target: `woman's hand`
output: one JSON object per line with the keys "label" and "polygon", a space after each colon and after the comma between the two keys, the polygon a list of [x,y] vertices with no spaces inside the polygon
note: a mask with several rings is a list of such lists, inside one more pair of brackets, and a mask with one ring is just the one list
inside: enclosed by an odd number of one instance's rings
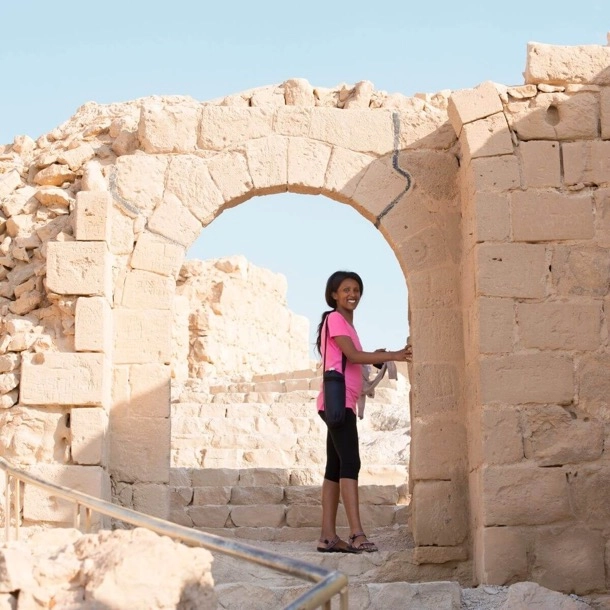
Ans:
{"label": "woman's hand", "polygon": [[404,361],[411,362],[413,354],[412,351],[412,345],[408,344],[401,350],[392,353],[394,361]]}

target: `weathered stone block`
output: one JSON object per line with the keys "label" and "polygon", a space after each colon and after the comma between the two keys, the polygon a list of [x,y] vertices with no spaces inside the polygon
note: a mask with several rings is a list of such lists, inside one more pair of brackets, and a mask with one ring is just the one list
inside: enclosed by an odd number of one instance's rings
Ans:
{"label": "weathered stone block", "polygon": [[498,113],[470,123],[463,126],[463,131],[460,137],[460,141],[466,162],[474,158],[498,156],[513,153],[513,143],[505,116],[503,112]]}
{"label": "weathered stone block", "polygon": [[49,242],[47,246],[47,288],[51,291],[59,294],[108,296],[111,292],[111,268],[106,242]]}
{"label": "weathered stone block", "polygon": [[[110,500],[110,483],[108,475],[100,466],[83,466],[39,464],[29,468],[28,472],[49,482],[82,492],[101,499]],[[26,485],[23,501],[23,519],[31,521],[41,521],[59,523],[71,523],[73,519],[73,503],[53,496],[53,494],[34,486]],[[99,518],[94,515],[94,521],[99,523]]]}
{"label": "weathered stone block", "polygon": [[314,112],[312,108],[287,106],[279,106],[276,111],[273,126],[274,132],[280,135],[302,137],[307,137],[310,131],[311,117]]}
{"label": "weathered stone block", "polygon": [[106,435],[108,423],[108,414],[103,408],[72,408],[70,414],[71,446],[71,457],[76,464],[87,465],[105,465],[107,455],[106,446]]}
{"label": "weathered stone block", "polygon": [[604,140],[610,139],[610,87],[603,87],[600,93],[600,103],[601,125],[601,135]]}
{"label": "weathered stone block", "polygon": [[141,269],[167,276],[176,277],[181,267],[185,254],[185,248],[177,244],[171,242],[159,236],[147,232],[143,232],[138,239],[131,260],[131,266],[135,269]]}
{"label": "weathered stone block", "polygon": [[451,260],[444,237],[440,230],[435,227],[426,227],[417,233],[407,238],[397,248],[398,254],[412,272],[416,272],[443,266],[447,265]]}
{"label": "weathered stone block", "polygon": [[477,242],[492,241],[504,241],[508,239],[510,232],[510,212],[508,196],[504,194],[489,192],[477,192],[474,197],[474,215],[472,224],[473,236],[473,241]]}
{"label": "weathered stone block", "polygon": [[411,478],[415,480],[422,479],[448,479],[461,467],[461,460],[465,459],[466,443],[465,429],[459,424],[443,418],[438,420],[431,420],[425,423],[414,421],[412,423],[411,467]]}
{"label": "weathered stone block", "polygon": [[506,191],[520,187],[521,178],[520,177],[518,158],[514,155],[498,156],[474,159],[470,163],[470,173],[473,186],[476,191]]}
{"label": "weathered stone block", "polygon": [[303,138],[293,137],[288,140],[288,173],[287,178],[290,191],[312,194],[319,192],[323,189],[326,172],[330,158],[332,148],[326,144]]}
{"label": "weathered stone block", "polygon": [[379,109],[372,111],[368,109],[352,109],[348,111],[336,108],[316,108],[316,112],[312,113],[309,137],[336,146],[359,152],[383,155],[393,151],[394,145],[394,136],[391,110]]}
{"label": "weathered stone block", "polygon": [[188,508],[188,514],[191,519],[195,527],[210,528],[214,527],[219,528],[224,528],[229,516],[231,509],[228,505],[222,505],[220,506],[193,506]]}
{"label": "weathered stone block", "polygon": [[120,308],[114,310],[114,360],[116,364],[156,362],[164,364],[169,363],[171,358],[172,322],[171,312],[163,310],[133,310]]}
{"label": "weathered stone block", "polygon": [[116,192],[112,192],[114,198],[120,206],[135,215],[141,212],[148,216],[162,200],[164,191],[165,176],[169,161],[169,157],[164,155],[134,154],[136,155],[124,155],[119,157],[116,162]]}
{"label": "weathered stone block", "polygon": [[180,155],[171,158],[168,171],[165,193],[175,195],[190,212],[206,227],[216,216],[224,201],[221,193],[211,177],[206,160],[192,155]]}
{"label": "weathered stone block", "polygon": [[604,444],[604,429],[602,423],[583,416],[579,417],[575,409],[566,409],[553,405],[542,407],[532,407],[522,410],[525,457],[533,459],[541,466],[555,466],[596,460],[601,457]]}
{"label": "weathered stone block", "polygon": [[530,348],[547,349],[580,350],[578,351],[596,350],[600,345],[601,340],[600,336],[602,312],[602,302],[584,303],[573,303],[563,301],[550,303],[518,303],[516,308],[519,337],[519,343],[524,347]]}
{"label": "weathered stone block", "polygon": [[184,104],[170,106],[154,102],[147,102],[141,107],[138,131],[138,138],[144,151],[148,153],[156,153],[189,152],[197,148],[197,137],[199,129],[200,109],[196,107],[190,107]]}
{"label": "weathered stone block", "polygon": [[463,542],[467,535],[467,527],[465,511],[466,500],[456,484],[450,481],[416,481],[413,493],[413,535],[417,546],[454,546]]}
{"label": "weathered stone block", "polygon": [[485,466],[482,471],[483,525],[490,526],[540,525],[573,518],[573,514],[569,501],[567,481],[563,470],[556,468],[541,468],[526,464],[521,465]]}
{"label": "weathered stone block", "polygon": [[80,241],[110,241],[110,227],[111,229],[110,217],[112,206],[112,197],[108,192],[80,191],[76,196],[75,212],[74,217],[74,230],[75,238]]}
{"label": "weathered stone block", "polygon": [[167,485],[155,484],[140,484],[133,485],[133,508],[137,511],[149,515],[163,519],[167,519],[170,511],[170,491]]}
{"label": "weathered stone block", "polygon": [[422,364],[413,364],[413,388],[412,405],[415,417],[424,417],[437,413],[452,413],[457,411],[461,395],[461,390],[459,376],[456,365],[446,364],[426,363]]}
{"label": "weathered stone block", "polygon": [[448,113],[450,121],[457,135],[459,135],[464,124],[501,112],[503,108],[498,92],[494,84],[488,81],[472,89],[466,89],[453,91],[449,99],[448,108]]}
{"label": "weathered stone block", "polygon": [[545,296],[546,290],[546,278],[548,271],[544,246],[532,244],[481,244],[476,246],[475,257],[477,294],[481,295],[501,297],[541,298]]}
{"label": "weathered stone block", "polygon": [[484,527],[481,533],[481,546],[478,552],[480,560],[476,562],[479,567],[479,577],[481,582],[493,585],[504,585],[527,580],[528,574],[527,543],[526,535],[520,529],[507,527]]}
{"label": "weathered stone block", "polygon": [[576,376],[578,381],[579,391],[579,407],[583,408],[589,414],[606,421],[610,419],[610,408],[608,404],[608,396],[610,396],[610,376],[607,374],[610,366],[610,356],[606,353],[601,353],[597,354],[587,354],[579,361]]}
{"label": "weathered stone block", "polygon": [[22,372],[20,390],[20,399],[23,404],[39,405],[106,405],[109,393],[105,359],[103,354],[85,353],[78,354],[72,353],[46,352],[45,353],[24,355],[22,363]]}
{"label": "weathered stone block", "polygon": [[257,504],[272,505],[282,503],[284,495],[284,490],[280,487],[272,485],[250,487],[239,485],[232,488],[230,502],[234,505],[252,505]]}
{"label": "weathered stone block", "polygon": [[265,107],[245,108],[230,106],[204,105],[201,111],[201,127],[198,140],[199,147],[208,150],[222,150],[237,145],[241,145],[248,141],[271,135],[273,130],[274,109]]}
{"label": "weathered stone block", "polygon": [[139,417],[125,417],[117,413],[112,413],[110,424],[110,469],[113,476],[116,480],[130,483],[142,482],[153,483],[169,483],[170,451],[170,419]]}
{"label": "weathered stone block", "polygon": [[232,152],[221,153],[211,158],[208,162],[208,167],[213,180],[221,192],[224,202],[238,203],[248,198],[252,192],[253,188],[253,183],[250,175],[246,158],[243,152]]}
{"label": "weathered stone block", "polygon": [[197,506],[218,505],[229,504],[231,497],[231,487],[212,486],[214,487],[197,487],[193,488],[193,505]]}
{"label": "weathered stone block", "polygon": [[552,265],[552,279],[558,295],[572,295],[601,296],[607,295],[607,288],[610,282],[610,259],[607,255],[607,250],[600,248],[585,248],[571,245],[567,246],[556,245],[553,250]]}
{"label": "weathered stone block", "polygon": [[459,298],[460,294],[457,268],[452,265],[429,269],[420,272],[412,272],[410,276],[410,288],[409,297],[412,308],[417,309],[438,307],[451,308],[459,305]]}
{"label": "weathered stone block", "polygon": [[515,322],[515,307],[513,299],[507,299],[480,297],[477,301],[478,306],[474,311],[473,327],[478,328],[478,337],[479,349],[481,353],[502,353],[511,352],[513,348],[513,333]]}
{"label": "weathered stone block", "polygon": [[457,561],[465,561],[468,557],[468,553],[465,547],[459,546],[444,547],[440,546],[418,546],[413,549],[412,562],[417,565],[426,564],[439,564]]}
{"label": "weathered stone block", "polygon": [[285,525],[285,506],[278,504],[266,504],[268,505],[235,506],[231,507],[231,519],[236,527],[280,527]]}
{"label": "weathered stone block", "polygon": [[593,218],[593,202],[590,194],[567,195],[553,192],[515,192],[512,196],[512,217],[513,237],[514,241],[553,241],[573,239],[591,239],[594,235]]}
{"label": "weathered stone block", "polygon": [[257,468],[241,469],[239,472],[239,485],[243,485],[249,487],[275,485],[281,487],[287,487],[290,483],[290,473],[284,469],[276,468],[261,469]]}
{"label": "weathered stone block", "polygon": [[524,186],[528,188],[553,187],[559,188],[561,185],[561,174],[560,147],[558,142],[548,141],[525,141],[520,143],[519,148],[521,156],[524,181]]}
{"label": "weathered stone block", "polygon": [[608,182],[610,174],[610,142],[597,140],[585,142],[571,142],[562,144],[564,171],[564,183],[569,186],[579,184],[587,184],[600,185]]}
{"label": "weathered stone block", "polygon": [[325,189],[337,195],[340,200],[345,201],[350,201],[360,181],[366,172],[367,168],[375,159],[375,157],[345,149],[340,147],[333,147],[328,167],[325,178]]}
{"label": "weathered stone block", "polygon": [[[319,527],[322,519],[322,510],[321,505],[316,506],[292,504],[286,507],[286,525],[293,528],[306,527]],[[342,505],[340,505],[338,515],[337,524],[341,526],[346,524],[345,513]]]}
{"label": "weathered stone block", "polygon": [[129,308],[136,309],[157,309],[168,310],[172,308],[175,290],[175,282],[172,278],[148,271],[140,270],[132,270],[127,272],[122,297],[122,305]]}
{"label": "weathered stone block", "polygon": [[240,476],[240,471],[232,468],[206,468],[204,469],[196,469],[191,472],[192,482],[193,487],[224,486],[231,487],[238,484]]}
{"label": "weathered stone block", "polygon": [[149,220],[148,225],[148,229],[152,232],[163,236],[187,248],[191,246],[201,232],[202,226],[200,222],[176,196],[166,192],[161,203],[157,206]]}
{"label": "weathered stone block", "polygon": [[170,416],[170,397],[171,375],[170,366],[157,363],[131,365],[129,374],[130,394],[128,410],[130,416],[151,417],[160,417],[164,418]]}
{"label": "weathered stone block", "polygon": [[569,530],[556,528],[537,532],[534,547],[535,558],[532,568],[532,575],[539,584],[548,588],[569,593],[584,594],[594,591],[604,590],[605,586],[604,541],[599,532],[580,527],[575,527]]}
{"label": "weathered stone block", "polygon": [[112,343],[112,314],[110,305],[105,297],[81,297],[77,299],[75,311],[75,350],[83,352],[101,352],[109,354]]}
{"label": "weathered stone block", "polygon": [[574,382],[573,363],[571,357],[540,352],[542,353],[482,357],[480,363],[480,382],[481,400],[485,403],[497,402],[511,404],[536,403],[549,403],[570,404],[574,398]]}
{"label": "weathered stone block", "polygon": [[610,47],[598,45],[585,45],[563,46],[532,42],[528,44],[525,77],[525,82],[534,84],[543,83],[554,85],[562,85],[570,83],[588,83],[604,85],[610,85],[610,78],[607,68],[610,63]]}
{"label": "weathered stone block", "polygon": [[[576,516],[579,520],[596,528],[601,527],[610,520],[610,504],[607,497],[610,481],[610,471],[606,465],[597,463],[589,466],[582,465],[568,469],[568,480],[571,500]],[[594,444],[599,448],[598,441],[594,438]],[[589,456],[593,453],[589,451]]]}
{"label": "weathered stone block", "polygon": [[482,434],[482,452],[484,464],[503,464],[519,462],[524,459],[524,452],[519,413],[515,408],[484,406],[482,412],[481,430]]}
{"label": "weathered stone block", "polygon": [[412,324],[410,329],[414,344],[418,344],[418,357],[424,362],[432,362],[438,359],[438,355],[442,353],[447,360],[455,361],[463,357],[463,344],[462,313],[458,310],[438,308],[420,311],[416,321]]}
{"label": "weathered stone block", "polygon": [[258,193],[275,193],[287,190],[288,174],[288,138],[281,136],[272,136],[270,137],[249,141],[245,147],[249,172],[254,186]]}

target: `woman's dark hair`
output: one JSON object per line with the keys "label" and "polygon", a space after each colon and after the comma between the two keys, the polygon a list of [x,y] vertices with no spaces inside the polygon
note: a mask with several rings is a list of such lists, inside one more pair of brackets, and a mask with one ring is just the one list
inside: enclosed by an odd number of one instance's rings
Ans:
{"label": "woman's dark hair", "polygon": [[317,329],[316,348],[317,352],[321,355],[321,343],[322,331],[326,318],[331,312],[336,310],[337,305],[336,301],[332,296],[332,294],[338,291],[339,287],[344,280],[349,279],[355,280],[359,284],[361,296],[363,293],[363,283],[361,278],[357,273],[348,271],[335,271],[328,279],[326,284],[325,297],[326,302],[332,309],[323,313]]}

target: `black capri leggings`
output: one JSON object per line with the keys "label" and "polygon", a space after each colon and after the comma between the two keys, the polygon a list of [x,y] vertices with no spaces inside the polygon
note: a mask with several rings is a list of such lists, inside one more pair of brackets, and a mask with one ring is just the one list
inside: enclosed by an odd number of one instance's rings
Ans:
{"label": "black capri leggings", "polygon": [[[327,428],[326,450],[327,454],[327,460],[324,478],[334,482],[339,482],[339,478],[358,479],[361,463],[359,453],[359,445],[356,416],[352,408],[346,408],[345,422],[340,426],[335,428]],[[325,422],[325,411],[319,411],[320,415]]]}

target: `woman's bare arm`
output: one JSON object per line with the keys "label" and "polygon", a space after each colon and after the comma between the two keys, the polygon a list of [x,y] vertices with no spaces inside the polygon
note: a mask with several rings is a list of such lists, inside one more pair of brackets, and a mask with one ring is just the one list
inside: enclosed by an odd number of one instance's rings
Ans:
{"label": "woman's bare arm", "polygon": [[402,349],[397,351],[384,351],[366,352],[357,349],[350,337],[341,335],[334,338],[338,346],[349,361],[356,364],[372,364],[370,365],[381,364],[391,361],[411,361],[412,357],[412,347],[409,345]]}

